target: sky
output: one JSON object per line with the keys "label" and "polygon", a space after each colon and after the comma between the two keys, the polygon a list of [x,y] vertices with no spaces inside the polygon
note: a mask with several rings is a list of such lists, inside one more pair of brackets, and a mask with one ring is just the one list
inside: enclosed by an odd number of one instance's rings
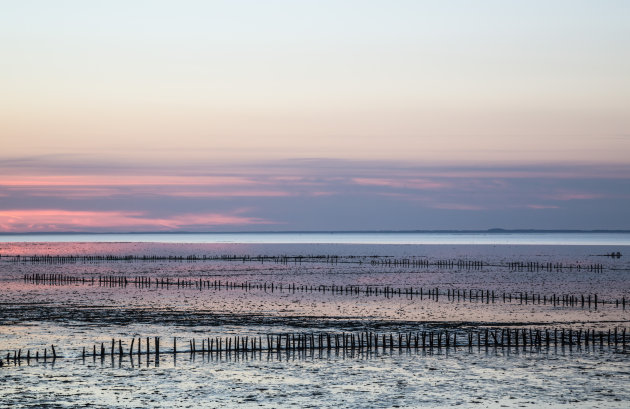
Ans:
{"label": "sky", "polygon": [[630,229],[630,2],[620,0],[488,1],[327,1],[240,0],[222,1],[68,1],[2,0],[0,10],[0,232],[57,231],[223,231],[505,229]]}

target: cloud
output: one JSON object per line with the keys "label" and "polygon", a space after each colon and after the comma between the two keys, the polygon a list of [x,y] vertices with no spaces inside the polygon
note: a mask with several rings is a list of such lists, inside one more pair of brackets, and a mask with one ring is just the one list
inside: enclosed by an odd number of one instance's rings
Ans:
{"label": "cloud", "polygon": [[595,193],[579,192],[565,192],[561,193],[554,194],[549,196],[550,199],[565,201],[574,200],[586,200],[599,199],[604,197],[604,195]]}
{"label": "cloud", "polygon": [[[238,190],[234,191],[228,190],[200,190],[196,191],[186,190],[183,191],[162,189],[151,192],[152,194],[177,197],[200,198],[206,197],[211,198],[246,197],[285,197],[293,195],[291,192],[275,190]],[[145,193],[149,193],[146,190]]]}
{"label": "cloud", "polygon": [[217,226],[238,226],[268,224],[275,223],[261,218],[240,215],[245,210],[236,210],[230,213],[200,213],[178,214],[165,217],[158,217],[149,215],[145,212],[121,211],[85,211],[54,209],[16,209],[14,210],[0,210],[0,228],[5,232],[68,231],[116,231],[127,230],[164,231],[191,228],[209,228]]}
{"label": "cloud", "polygon": [[429,205],[429,207],[437,209],[453,210],[476,211],[485,210],[488,208],[478,205],[467,204],[461,203],[434,203]]}
{"label": "cloud", "polygon": [[288,196],[294,194],[286,189],[282,190],[282,186],[270,186],[273,182],[260,177],[256,180],[240,177],[210,176],[192,176],[166,177],[153,175],[124,177],[100,175],[96,176],[74,176],[60,175],[52,176],[9,178],[0,181],[0,188],[5,192],[19,192],[28,196],[43,197],[85,198],[114,196],[118,195],[147,196],[198,197],[213,197],[217,198],[236,197],[275,197]]}
{"label": "cloud", "polygon": [[408,178],[400,178],[396,179],[390,178],[369,178],[357,177],[351,179],[352,182],[359,185],[368,186],[374,186],[391,188],[414,189],[418,190],[433,189],[443,189],[452,185],[449,183],[440,182],[426,179]]}
{"label": "cloud", "polygon": [[175,176],[153,175],[119,175],[115,174],[81,175],[68,175],[60,174],[58,175],[39,175],[31,176],[27,175],[5,176],[0,184],[4,186],[32,187],[43,186],[149,186],[153,185],[164,186],[198,185],[211,186],[253,186],[259,184],[259,181],[243,177],[231,176]]}
{"label": "cloud", "polygon": [[345,230],[406,228],[484,228],[500,226],[523,228],[621,228],[620,220],[629,220],[627,207],[629,172],[620,172],[620,168],[584,167],[573,169],[566,166],[504,167],[477,166],[442,168],[402,162],[325,160],[321,159],[200,165],[193,163],[119,167],[105,164],[74,163],[73,167],[44,161],[41,168],[0,165],[0,231],[114,231],[211,230],[224,226],[223,231],[246,230]]}
{"label": "cloud", "polygon": [[554,205],[547,205],[533,204],[529,204],[525,206],[526,208],[535,209],[558,209],[561,207]]}

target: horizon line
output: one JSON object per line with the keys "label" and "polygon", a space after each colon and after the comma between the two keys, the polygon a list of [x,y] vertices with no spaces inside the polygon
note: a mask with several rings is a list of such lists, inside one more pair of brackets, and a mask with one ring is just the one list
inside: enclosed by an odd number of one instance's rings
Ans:
{"label": "horizon line", "polygon": [[54,231],[48,232],[44,231],[36,232],[0,232],[0,235],[104,235],[127,234],[227,234],[350,234],[373,233],[432,233],[436,234],[443,233],[459,233],[463,234],[480,233],[500,234],[503,233],[630,233],[630,229],[513,229],[491,228],[489,229],[434,229],[424,230],[420,229],[408,230],[389,230],[385,229],[379,230],[279,230],[257,231],[121,231],[117,232],[113,231],[106,232],[84,231]]}

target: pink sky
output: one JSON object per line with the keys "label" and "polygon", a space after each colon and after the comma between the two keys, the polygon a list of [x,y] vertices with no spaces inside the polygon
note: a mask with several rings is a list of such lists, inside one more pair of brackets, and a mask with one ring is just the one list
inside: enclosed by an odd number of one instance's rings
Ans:
{"label": "pink sky", "polygon": [[0,66],[0,140],[0,230],[5,232],[59,230],[314,230],[518,228],[629,228],[630,126],[630,3],[613,0],[596,1],[458,2],[456,8],[445,2],[347,0],[211,2],[103,2],[30,0],[5,3],[0,14],[3,62]]}

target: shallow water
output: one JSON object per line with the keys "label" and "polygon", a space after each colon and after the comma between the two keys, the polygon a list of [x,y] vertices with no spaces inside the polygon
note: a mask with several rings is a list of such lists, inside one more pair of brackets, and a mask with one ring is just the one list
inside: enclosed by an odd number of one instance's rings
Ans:
{"label": "shallow water", "polygon": [[[308,351],[304,353],[265,353],[207,355],[162,355],[158,366],[151,356],[80,360],[82,349],[121,338],[128,349],[131,337],[162,337],[165,351],[171,350],[173,336],[184,345],[192,338],[227,336],[263,336],[267,334],[375,331],[383,333],[447,329],[465,339],[465,333],[490,328],[563,328],[599,330],[628,328],[630,308],[612,304],[598,306],[519,302],[518,293],[547,295],[598,295],[600,300],[630,300],[630,266],[625,256],[617,260],[600,256],[613,250],[630,255],[630,246],[462,245],[232,244],[130,243],[0,243],[0,255],[251,255],[339,255],[335,262],[317,261],[303,263],[212,261],[25,263],[0,259],[0,357],[17,349],[39,351],[54,344],[63,359],[14,364],[10,359],[0,371],[3,387],[0,393],[0,407],[112,407],[285,406],[308,407],[444,407],[448,406],[515,407],[547,405],[581,407],[627,407],[630,397],[626,386],[630,380],[630,346],[528,349],[463,347],[429,351],[401,350],[356,353]],[[107,275],[150,278],[259,285],[282,284],[284,289],[188,287],[129,284],[125,286],[98,285],[98,277]],[[484,260],[482,268],[384,265],[380,261],[404,258],[434,262],[441,260]],[[329,290],[350,285],[382,290],[386,288],[422,288],[425,294],[352,294]],[[511,269],[505,264],[518,261],[572,265],[602,265],[600,269]],[[24,281],[24,275],[53,274],[86,278],[88,282],[54,285]],[[496,292],[494,300],[425,295],[427,290],[437,288],[442,293],[453,290],[480,290]],[[371,264],[374,254],[381,257],[376,265]],[[318,286],[327,286],[327,291],[311,290]],[[514,297],[504,303],[502,294]]]}
{"label": "shallow water", "polygon": [[61,407],[166,407],[170,408],[255,406],[262,407],[433,407],[462,406],[503,407],[544,406],[603,407],[627,407],[630,395],[627,385],[630,380],[627,355],[608,351],[567,351],[562,352],[505,350],[489,352],[462,350],[436,353],[406,352],[359,354],[256,354],[215,357],[200,357],[178,356],[175,363],[172,356],[160,358],[159,365],[154,360],[106,359],[68,361],[3,368],[4,385],[13,385],[2,390],[2,403],[12,407],[27,407],[43,404]]}

